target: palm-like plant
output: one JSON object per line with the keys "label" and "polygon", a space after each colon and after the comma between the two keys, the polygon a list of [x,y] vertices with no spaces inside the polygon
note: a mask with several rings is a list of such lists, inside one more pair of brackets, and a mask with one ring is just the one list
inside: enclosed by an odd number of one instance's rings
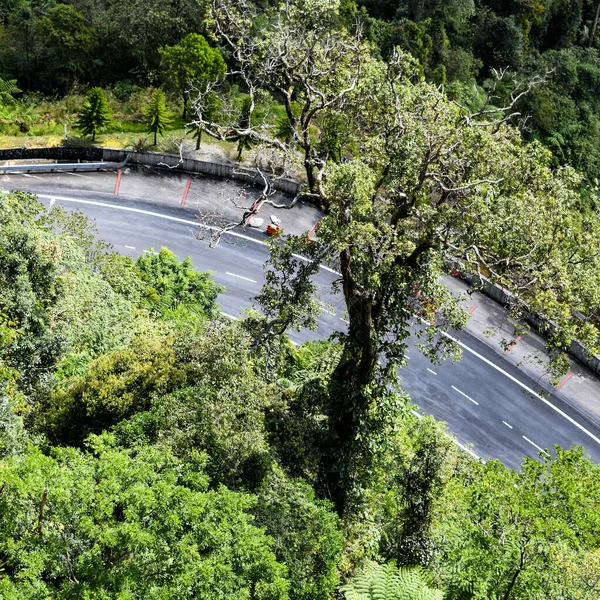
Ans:
{"label": "palm-like plant", "polygon": [[428,587],[424,580],[422,568],[416,567],[397,567],[393,561],[384,565],[373,562],[368,563],[361,573],[354,578],[350,583],[342,587],[341,590],[347,600],[443,600],[443,592]]}
{"label": "palm-like plant", "polygon": [[0,77],[0,103],[14,103],[15,101],[14,95],[23,91],[16,85],[17,81],[15,80],[4,80]]}

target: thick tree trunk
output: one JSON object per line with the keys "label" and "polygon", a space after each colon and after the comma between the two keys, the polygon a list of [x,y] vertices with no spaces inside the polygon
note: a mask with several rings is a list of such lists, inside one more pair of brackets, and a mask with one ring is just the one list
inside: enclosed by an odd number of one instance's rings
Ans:
{"label": "thick tree trunk", "polygon": [[590,33],[589,42],[588,46],[591,48],[593,47],[594,39],[597,26],[600,15],[600,0],[597,2],[595,14],[592,26]]}
{"label": "thick tree trunk", "polygon": [[157,133],[155,130],[154,135],[154,144],[152,145],[156,146],[157,142]]}
{"label": "thick tree trunk", "polygon": [[331,378],[329,398],[329,435],[324,476],[325,485],[339,515],[344,515],[349,500],[348,495],[360,475],[358,464],[370,460],[361,449],[360,435],[361,427],[367,422],[370,403],[368,388],[375,380],[379,347],[376,328],[372,318],[373,305],[371,301],[357,294],[350,272],[350,253],[348,249],[340,254],[344,293],[350,321],[349,329],[342,358]]}
{"label": "thick tree trunk", "polygon": [[202,133],[202,129],[200,128],[197,129],[196,142],[196,151],[198,151],[200,149]]}

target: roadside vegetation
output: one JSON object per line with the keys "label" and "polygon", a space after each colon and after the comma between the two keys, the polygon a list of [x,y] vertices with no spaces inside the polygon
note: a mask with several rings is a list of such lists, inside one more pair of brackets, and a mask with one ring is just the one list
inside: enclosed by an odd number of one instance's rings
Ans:
{"label": "roadside vegetation", "polygon": [[[407,340],[417,318],[422,351],[433,360],[460,359],[460,350],[444,333],[464,325],[466,316],[439,280],[450,267],[479,274],[515,293],[513,317],[530,312],[553,324],[546,332],[554,374],[564,373],[563,354],[575,338],[596,349],[600,309],[597,129],[599,86],[595,2],[378,2],[213,0],[42,3],[15,0],[0,8],[0,130],[4,143],[90,143],[194,152],[206,144],[258,166],[267,177],[260,197],[240,215],[240,225],[272,203],[272,179],[295,174],[305,183],[299,197],[315,202],[325,211],[316,237],[274,237],[256,310],[235,323],[219,315],[219,285],[165,248],[134,259],[113,253],[82,215],[44,209],[30,193],[13,192],[0,195],[0,597],[8,599],[205,598],[263,600],[391,599],[506,600],[596,600],[600,594],[600,469],[578,448],[555,448],[513,471],[495,460],[477,462],[456,447],[439,422],[416,415],[401,382]],[[320,309],[312,277],[323,263],[335,264],[350,326],[332,339],[292,346],[285,331],[315,326]]]}

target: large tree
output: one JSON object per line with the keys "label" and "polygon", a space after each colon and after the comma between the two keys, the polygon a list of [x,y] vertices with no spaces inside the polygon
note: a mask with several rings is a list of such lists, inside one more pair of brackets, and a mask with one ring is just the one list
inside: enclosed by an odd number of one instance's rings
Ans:
{"label": "large tree", "polygon": [[191,33],[174,46],[166,46],[160,49],[161,59],[161,67],[165,85],[181,96],[183,101],[183,120],[187,116],[188,94],[193,85],[203,88],[207,82],[219,79],[225,74],[226,64],[219,50],[211,47],[202,35]]}
{"label": "large tree", "polygon": [[[597,250],[600,231],[597,219],[579,216],[576,188],[580,178],[570,169],[551,170],[550,154],[537,144],[523,145],[518,129],[506,125],[522,92],[516,92],[504,108],[487,103],[475,114],[445,98],[443,91],[419,79],[414,61],[397,51],[387,65],[370,57],[358,38],[337,29],[337,4],[301,0],[281,4],[257,25],[247,0],[231,0],[215,3],[215,23],[238,63],[238,74],[254,98],[261,89],[282,96],[290,123],[287,141],[274,136],[268,126],[199,121],[208,134],[225,139],[244,134],[289,156],[301,158],[307,181],[306,196],[316,198],[325,209],[316,244],[303,239],[289,242],[314,261],[330,260],[339,265],[337,288],[343,293],[349,320],[342,357],[332,377],[329,393],[329,458],[323,466],[323,484],[342,513],[355,492],[359,493],[386,426],[395,420],[397,397],[388,391],[396,381],[396,369],[404,363],[404,350],[416,318],[422,321],[423,350],[433,357],[457,351],[443,330],[463,325],[466,318],[455,299],[440,282],[440,274],[453,263],[458,269],[488,277],[515,293],[515,312],[526,309],[555,322],[549,334],[551,347],[565,350],[576,336],[593,346],[598,336],[595,326],[571,317],[574,309],[588,315],[600,306],[599,260]],[[296,276],[278,278],[280,286],[300,286],[307,296],[307,270],[296,269]],[[270,292],[268,312],[274,321],[286,321],[277,315],[277,293]],[[294,294],[281,292],[281,311],[290,312],[282,303]],[[338,141],[336,153],[329,152],[331,136]],[[256,212],[256,203],[241,220]]]}

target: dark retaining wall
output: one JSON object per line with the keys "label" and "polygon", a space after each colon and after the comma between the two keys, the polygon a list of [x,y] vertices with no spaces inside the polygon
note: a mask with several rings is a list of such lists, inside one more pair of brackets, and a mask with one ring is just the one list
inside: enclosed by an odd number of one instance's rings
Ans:
{"label": "dark retaining wall", "polygon": [[41,159],[54,160],[67,160],[73,162],[80,161],[93,161],[97,162],[103,160],[103,148],[97,147],[60,147],[41,148],[22,148],[0,149],[0,161],[13,160]]}

